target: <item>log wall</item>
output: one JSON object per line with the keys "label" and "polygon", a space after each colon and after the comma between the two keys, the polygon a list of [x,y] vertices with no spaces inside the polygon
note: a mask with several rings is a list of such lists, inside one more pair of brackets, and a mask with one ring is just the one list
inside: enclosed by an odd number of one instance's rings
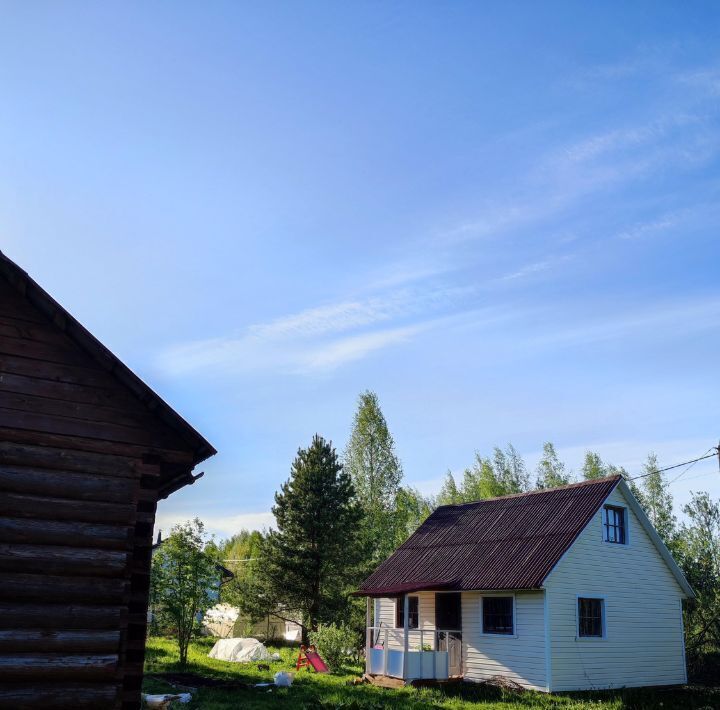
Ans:
{"label": "log wall", "polygon": [[139,708],[144,656],[152,535],[157,499],[170,476],[189,475],[194,459],[187,443],[63,331],[62,324],[53,322],[0,276],[0,708]]}

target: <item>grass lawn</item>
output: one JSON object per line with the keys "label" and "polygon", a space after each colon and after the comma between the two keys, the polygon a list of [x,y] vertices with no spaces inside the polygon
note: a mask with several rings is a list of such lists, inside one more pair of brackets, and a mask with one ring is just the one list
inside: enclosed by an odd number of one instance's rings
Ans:
{"label": "grass lawn", "polygon": [[[341,675],[320,675],[304,669],[298,672],[291,688],[239,689],[203,688],[194,693],[192,703],[188,705],[173,704],[176,708],[219,710],[286,707],[298,710],[319,708],[345,710],[371,710],[391,707],[400,710],[417,710],[431,708],[454,710],[478,710],[485,707],[500,710],[547,709],[568,710],[610,710],[650,708],[703,710],[720,707],[720,693],[717,689],[687,688],[664,690],[645,689],[548,695],[529,691],[517,692],[471,684],[448,686],[445,690],[408,688],[388,690],[367,685],[351,686],[348,681],[361,675],[361,668],[348,666]],[[208,677],[251,684],[271,681],[278,670],[293,670],[298,651],[286,648],[269,648],[280,653],[283,660],[269,663],[270,671],[258,671],[257,663],[239,664],[210,659],[206,656],[214,642],[213,638],[198,640],[191,645],[188,668],[182,669],[177,665],[178,656],[174,642],[168,639],[153,637],[148,642],[144,692],[167,693],[177,692],[174,688],[149,676],[170,672],[189,672]]]}

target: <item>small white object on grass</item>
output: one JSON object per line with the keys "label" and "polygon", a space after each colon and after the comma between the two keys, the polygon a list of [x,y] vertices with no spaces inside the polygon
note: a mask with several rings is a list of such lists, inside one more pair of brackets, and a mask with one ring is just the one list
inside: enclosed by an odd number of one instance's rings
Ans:
{"label": "small white object on grass", "polygon": [[290,687],[294,679],[294,674],[284,671],[280,671],[275,674],[274,679],[275,685],[279,687]]}

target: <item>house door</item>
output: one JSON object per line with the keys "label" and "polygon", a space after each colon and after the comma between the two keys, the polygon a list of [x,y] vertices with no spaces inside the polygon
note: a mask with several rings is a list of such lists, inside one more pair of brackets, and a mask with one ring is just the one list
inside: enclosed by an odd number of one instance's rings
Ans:
{"label": "house door", "polygon": [[438,651],[448,651],[448,671],[450,676],[462,676],[462,626],[461,593],[435,593],[435,625],[438,630]]}

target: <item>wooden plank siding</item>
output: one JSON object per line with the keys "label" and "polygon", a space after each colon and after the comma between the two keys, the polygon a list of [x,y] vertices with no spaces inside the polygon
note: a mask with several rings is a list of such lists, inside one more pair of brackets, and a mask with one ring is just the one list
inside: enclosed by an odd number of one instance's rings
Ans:
{"label": "wooden plank siding", "polygon": [[[481,682],[498,675],[505,677],[528,689],[542,690],[546,688],[544,605],[544,592],[462,592],[464,678],[469,681]],[[515,634],[507,636],[483,634],[481,597],[493,595],[514,596],[514,620]]]}
{"label": "wooden plank siding", "polygon": [[169,427],[167,411],[161,417],[152,408],[157,402],[141,401],[137,385],[119,381],[111,354],[98,359],[67,333],[67,328],[81,328],[48,297],[48,304],[0,256],[0,581],[0,708],[139,708],[145,643],[153,523],[158,497],[187,481],[198,458],[186,435]]}
{"label": "wooden plank siding", "polygon": [[[546,581],[548,603],[551,658],[551,690],[594,689],[686,683],[681,605],[684,593],[620,489],[616,489],[607,499],[608,504],[626,509],[628,545],[603,542],[602,513],[600,509]],[[577,596],[603,598],[606,630],[604,638],[579,638],[577,628]]]}

